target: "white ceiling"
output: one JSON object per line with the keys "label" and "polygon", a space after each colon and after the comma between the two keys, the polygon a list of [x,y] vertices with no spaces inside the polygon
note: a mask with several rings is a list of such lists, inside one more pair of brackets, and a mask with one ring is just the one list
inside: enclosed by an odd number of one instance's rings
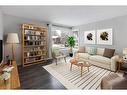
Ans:
{"label": "white ceiling", "polygon": [[115,17],[125,15],[127,15],[127,6],[2,6],[3,12],[6,14],[20,17],[27,18],[35,20],[45,21],[46,22],[58,24],[69,26],[75,26],[83,24],[85,24],[93,22],[98,21]]}

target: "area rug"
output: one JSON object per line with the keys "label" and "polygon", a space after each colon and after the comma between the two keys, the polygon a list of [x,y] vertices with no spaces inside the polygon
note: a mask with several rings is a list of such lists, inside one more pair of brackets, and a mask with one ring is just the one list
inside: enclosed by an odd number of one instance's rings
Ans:
{"label": "area rug", "polygon": [[95,66],[91,66],[90,69],[89,73],[87,70],[87,68],[84,68],[83,71],[83,75],[81,78],[80,72],[80,68],[76,66],[73,65],[72,71],[70,71],[70,63],[62,63],[64,62],[60,63],[57,66],[55,63],[49,64],[51,65],[43,66],[44,70],[45,69],[60,82],[68,89],[77,89],[84,90],[82,89],[86,90],[95,89],[93,90],[97,89],[101,89],[100,88],[101,79],[105,76],[111,73],[112,73],[112,72],[105,69],[100,68]]}

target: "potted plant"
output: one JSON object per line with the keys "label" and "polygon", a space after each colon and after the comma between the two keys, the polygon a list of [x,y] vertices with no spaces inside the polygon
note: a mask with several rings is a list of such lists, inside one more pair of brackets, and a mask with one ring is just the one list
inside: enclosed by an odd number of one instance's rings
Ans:
{"label": "potted plant", "polygon": [[68,36],[67,40],[67,44],[70,48],[70,51],[69,56],[72,57],[73,55],[73,51],[72,50],[75,45],[75,41],[73,36],[68,37],[70,36]]}

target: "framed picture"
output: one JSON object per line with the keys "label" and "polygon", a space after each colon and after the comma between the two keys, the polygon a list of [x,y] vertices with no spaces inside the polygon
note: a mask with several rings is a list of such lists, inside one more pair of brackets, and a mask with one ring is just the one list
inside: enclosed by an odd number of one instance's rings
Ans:
{"label": "framed picture", "polygon": [[110,45],[112,45],[112,38],[113,40],[112,33],[112,28],[107,29],[97,30],[97,44]]}
{"label": "framed picture", "polygon": [[92,30],[90,31],[85,31],[84,34],[84,40],[85,44],[95,44],[96,40],[94,39],[96,39],[95,34],[96,36],[95,31],[96,30]]}

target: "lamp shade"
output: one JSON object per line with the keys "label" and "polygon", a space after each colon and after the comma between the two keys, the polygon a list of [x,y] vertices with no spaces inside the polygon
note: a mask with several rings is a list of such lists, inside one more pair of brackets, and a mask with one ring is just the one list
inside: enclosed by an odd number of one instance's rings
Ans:
{"label": "lamp shade", "polygon": [[7,36],[7,41],[5,41],[9,44],[13,44],[14,42],[14,44],[19,43],[19,41],[18,34],[16,33],[9,33]]}
{"label": "lamp shade", "polygon": [[127,55],[127,48],[124,48],[123,50],[123,54],[126,55]]}

